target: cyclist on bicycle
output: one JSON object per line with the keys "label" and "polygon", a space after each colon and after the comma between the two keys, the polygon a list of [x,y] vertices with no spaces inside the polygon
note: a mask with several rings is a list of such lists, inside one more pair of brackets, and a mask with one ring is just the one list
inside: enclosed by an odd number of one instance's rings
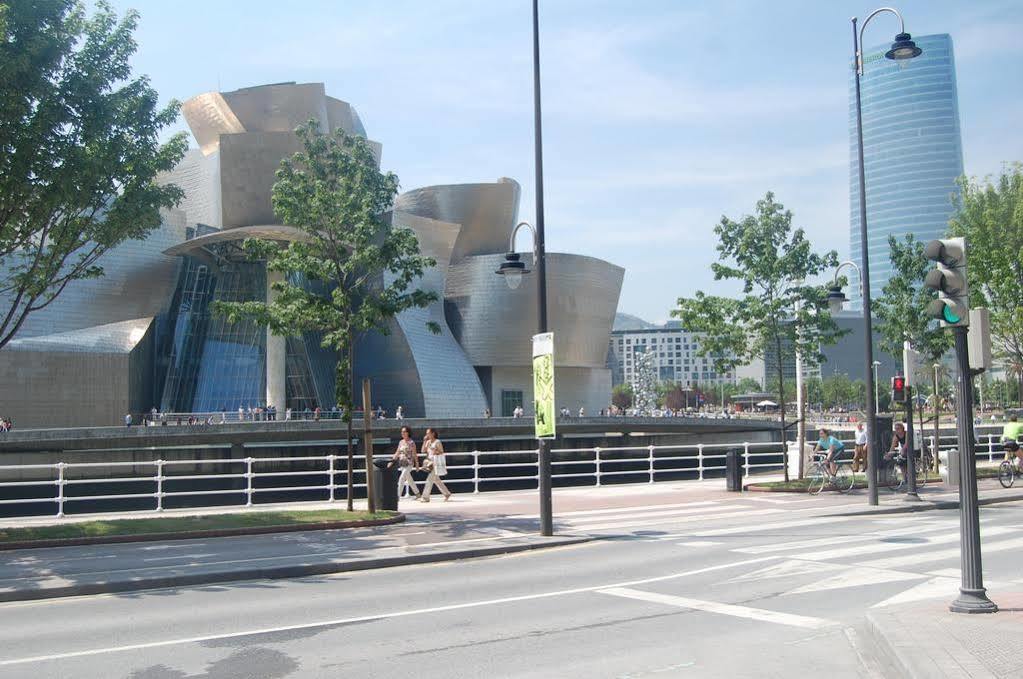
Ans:
{"label": "cyclist on bicycle", "polygon": [[837,474],[837,465],[835,461],[844,451],[844,444],[840,440],[833,436],[829,430],[822,427],[819,431],[819,439],[813,451],[815,453],[820,452],[822,453],[827,452],[826,459],[830,473],[833,475]]}
{"label": "cyclist on bicycle", "polygon": [[1002,434],[1002,441],[1005,452],[1005,460],[1009,461],[1014,454],[1017,459],[1017,466],[1023,469],[1023,450],[1019,444],[1019,440],[1023,434],[1023,423],[1018,422],[1016,414],[1012,414],[1004,426]]}
{"label": "cyclist on bicycle", "polygon": [[900,422],[895,423],[891,444],[889,450],[885,455],[885,461],[894,459],[904,473],[906,472],[907,458],[907,434],[905,425]]}

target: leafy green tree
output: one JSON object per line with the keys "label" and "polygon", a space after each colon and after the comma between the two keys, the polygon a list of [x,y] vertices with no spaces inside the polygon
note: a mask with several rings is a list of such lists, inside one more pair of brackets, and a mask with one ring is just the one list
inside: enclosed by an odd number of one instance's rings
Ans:
{"label": "leafy green tree", "polygon": [[[968,245],[968,275],[972,306],[986,306],[990,311],[992,336],[998,351],[1007,362],[1023,366],[1023,163],[1007,165],[997,178],[973,179],[961,178],[959,182],[960,191],[952,197],[957,208],[949,224],[949,235],[965,237]],[[1018,374],[1023,389],[1023,369]]]}
{"label": "leafy green tree", "polygon": [[[414,287],[414,283],[436,262],[420,254],[417,237],[411,229],[394,228],[380,217],[391,207],[399,186],[395,174],[380,172],[368,141],[340,130],[330,136],[320,132],[318,123],[314,119],[296,129],[304,150],[282,160],[272,192],[272,206],[280,222],[304,231],[304,239],[287,243],[250,239],[243,244],[250,259],[266,261],[267,271],[283,274],[283,279],[272,283],[272,301],[218,303],[214,309],[233,322],[249,318],[269,327],[274,334],[285,336],[314,331],[322,336],[322,345],[338,352],[335,387],[338,404],[342,404],[351,442],[355,391],[354,378],[355,347],[360,336],[373,331],[388,334],[391,319],[406,309],[426,307],[437,295]],[[348,508],[353,508],[353,454],[348,446]],[[440,332],[436,323],[428,324],[432,332]]]}
{"label": "leafy green tree", "polygon": [[633,391],[631,385],[627,384],[620,384],[613,387],[612,392],[612,404],[623,411],[631,407],[633,403]]}
{"label": "leafy green tree", "polygon": [[738,391],[735,393],[758,393],[762,391],[763,387],[759,382],[752,378],[747,377],[740,380],[737,387]]}
{"label": "leafy green tree", "polygon": [[[804,283],[838,264],[837,253],[833,251],[823,254],[813,252],[803,230],[792,228],[792,214],[769,193],[756,204],[756,214],[734,221],[725,216],[715,228],[719,261],[712,264],[715,280],[736,280],[741,283],[743,296],[736,299],[707,295],[699,290],[693,298],[680,298],[672,315],[680,319],[686,330],[705,333],[697,353],[713,358],[716,372],[725,372],[757,359],[771,358],[776,367],[775,384],[779,394],[781,426],[785,430],[784,364],[799,352],[807,368],[818,365],[823,358],[821,347],[834,342],[841,334],[828,311],[825,287]],[[784,476],[788,479],[787,463]]]}
{"label": "leafy green tree", "polygon": [[932,264],[923,256],[924,244],[914,238],[913,234],[907,234],[901,242],[892,235],[888,236],[893,273],[883,288],[882,295],[873,302],[873,310],[878,319],[877,328],[880,334],[880,348],[891,356],[902,356],[903,342],[908,340],[914,349],[922,355],[921,367],[926,368],[941,358],[951,346],[952,335],[927,316],[926,309],[929,303],[937,297],[936,291],[923,286],[923,281]]}
{"label": "leafy green tree", "polygon": [[160,223],[160,209],[175,206],[183,194],[177,186],[156,183],[158,173],[172,169],[188,147],[183,133],[162,145],[159,141],[160,132],[178,117],[176,101],[160,109],[157,95],[146,78],[133,76],[128,60],[137,49],[133,36],[139,15],[131,10],[120,20],[106,3],[98,2],[93,16],[87,16],[83,4],[69,0],[51,0],[46,2],[0,1],[0,349],[11,341],[30,314],[49,306],[73,281],[102,276],[101,256],[128,239],[142,239]]}

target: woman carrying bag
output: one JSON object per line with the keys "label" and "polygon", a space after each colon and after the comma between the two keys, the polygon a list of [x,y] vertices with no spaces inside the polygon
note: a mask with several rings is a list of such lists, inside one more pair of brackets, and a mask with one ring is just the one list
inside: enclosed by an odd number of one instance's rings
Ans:
{"label": "woman carrying bag", "polygon": [[403,494],[406,487],[410,488],[415,497],[420,497],[420,492],[412,476],[412,470],[420,468],[418,455],[416,451],[416,447],[409,427],[402,426],[401,431],[402,437],[392,458],[388,464],[390,468],[397,461],[400,471],[398,486],[399,495]]}
{"label": "woman carrying bag", "polygon": [[435,429],[427,428],[421,452],[427,456],[425,466],[429,473],[421,496],[417,498],[421,502],[429,502],[434,484],[445,495],[445,501],[450,499],[452,494],[443,482],[441,477],[445,476],[447,472],[444,449]]}

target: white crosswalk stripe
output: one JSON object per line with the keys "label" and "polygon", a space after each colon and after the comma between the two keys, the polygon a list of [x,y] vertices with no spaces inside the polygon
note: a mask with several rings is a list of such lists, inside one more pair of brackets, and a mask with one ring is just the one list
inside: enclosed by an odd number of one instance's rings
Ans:
{"label": "white crosswalk stripe", "polygon": [[[960,548],[957,546],[953,548],[884,558],[859,563],[856,565],[874,568],[889,568],[910,567],[925,563],[931,563],[938,561],[956,559],[960,558]],[[1023,538],[998,541],[990,541],[985,538],[993,533],[990,528],[985,534],[982,544],[982,554],[987,554],[1023,548]]]}
{"label": "white crosswalk stripe", "polygon": [[[849,558],[867,554],[914,549],[927,548],[936,545],[958,542],[960,537],[957,531],[949,534],[927,538],[920,538],[923,542],[883,542],[858,545],[828,550],[815,551],[794,555],[793,558],[819,561]],[[991,527],[984,533],[990,537],[1017,532],[1015,527]],[[911,533],[905,536],[911,538],[916,537]]]}
{"label": "white crosswalk stripe", "polygon": [[700,523],[720,519],[734,519],[739,522],[744,521],[749,517],[783,513],[783,509],[749,509],[748,507],[734,506],[730,508],[723,507],[713,508],[710,513],[685,511],[670,515],[651,517],[643,512],[638,512],[631,517],[619,516],[606,522],[564,522],[559,525],[568,530],[574,532],[601,530],[617,530],[629,528],[650,528],[669,525],[683,525],[693,523]]}
{"label": "white crosswalk stripe", "polygon": [[913,536],[932,532],[957,531],[958,522],[943,522],[933,525],[915,526],[911,528],[905,527],[857,535],[842,535],[791,542],[775,543],[738,548],[731,550],[739,553],[762,554],[841,544],[852,542],[865,542],[877,540],[885,537],[906,536]]}

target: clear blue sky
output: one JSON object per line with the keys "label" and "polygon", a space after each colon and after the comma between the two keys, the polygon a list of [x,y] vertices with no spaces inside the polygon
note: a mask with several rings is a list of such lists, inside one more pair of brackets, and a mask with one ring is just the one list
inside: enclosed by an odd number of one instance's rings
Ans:
{"label": "clear blue sky", "polygon": [[[851,47],[850,16],[867,14],[875,6],[843,1],[801,2],[541,0],[546,214],[549,250],[576,252],[607,259],[627,269],[619,310],[654,320],[665,320],[676,299],[700,289],[726,294],[731,290],[713,282],[709,266],[716,256],[712,229],[723,214],[736,218],[748,213],[766,190],[773,190],[819,247],[848,255],[848,162],[847,81]],[[325,82],[328,93],[356,106],[372,139],[383,142],[383,166],[399,174],[404,190],[430,184],[487,181],[510,175],[524,186],[520,217],[532,221],[534,213],[532,123],[531,12],[528,0],[498,2],[305,0],[299,3],[211,0],[114,0],[119,11],[132,6],[142,13],[135,70],[149,75],[162,97],[183,100],[200,92],[284,81]],[[899,4],[912,34],[951,33],[955,45],[966,173],[981,175],[998,172],[1003,161],[1023,160],[1023,87],[1023,3],[1018,1],[912,1]],[[881,16],[868,27],[867,45],[889,41],[898,28],[893,16]]]}

